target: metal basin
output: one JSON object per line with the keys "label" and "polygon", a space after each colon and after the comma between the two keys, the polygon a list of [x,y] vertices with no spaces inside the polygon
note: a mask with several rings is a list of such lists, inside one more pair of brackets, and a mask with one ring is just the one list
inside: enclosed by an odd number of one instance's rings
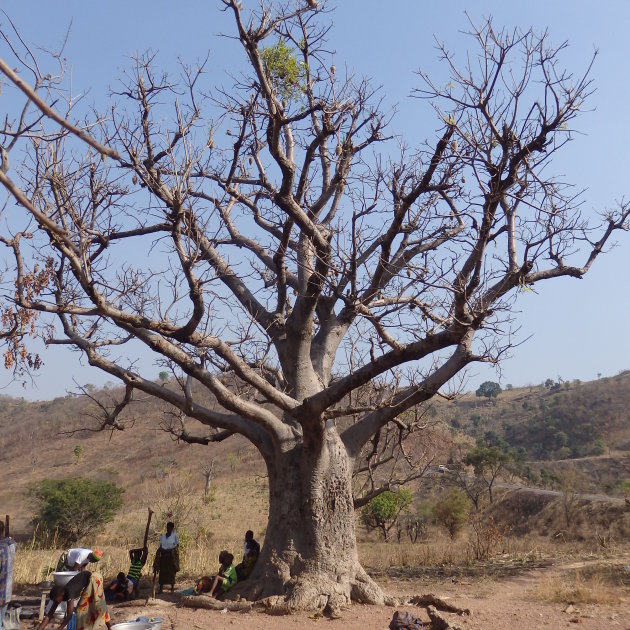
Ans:
{"label": "metal basin", "polygon": [[126,622],[122,623],[117,623],[112,626],[112,630],[153,630],[153,626],[151,623],[139,622]]}
{"label": "metal basin", "polygon": [[75,576],[80,572],[76,571],[62,571],[60,572],[54,572],[53,575],[54,585],[64,586]]}
{"label": "metal basin", "polygon": [[143,615],[139,617],[135,620],[137,622],[147,623],[150,625],[152,630],[161,630],[164,619],[163,617],[148,617]]}

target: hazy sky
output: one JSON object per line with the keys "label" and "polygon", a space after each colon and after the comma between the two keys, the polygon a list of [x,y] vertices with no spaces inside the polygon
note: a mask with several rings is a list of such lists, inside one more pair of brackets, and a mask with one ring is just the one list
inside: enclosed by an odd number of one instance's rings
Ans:
{"label": "hazy sky", "polygon": [[[337,0],[338,8],[328,16],[334,23],[329,39],[337,68],[349,67],[382,87],[387,105],[399,107],[392,128],[402,132],[409,143],[431,136],[437,124],[427,107],[407,96],[418,83],[415,71],[419,69],[442,76],[445,70],[439,65],[434,36],[445,42],[461,61],[470,42],[461,32],[468,28],[468,17],[476,23],[490,14],[496,27],[533,26],[540,31],[548,30],[555,45],[568,39],[570,46],[563,57],[566,67],[578,73],[586,67],[595,48],[600,51],[592,72],[597,91],[590,100],[590,110],[580,117],[575,126],[583,133],[553,162],[553,171],[586,191],[583,211],[590,213],[612,207],[615,201],[630,196],[626,153],[630,144],[630,120],[628,116],[630,43],[626,30],[630,20],[630,2],[619,0],[596,3],[584,0],[509,2],[495,0],[455,1],[439,3],[416,0]],[[29,43],[55,49],[73,21],[65,56],[72,68],[74,92],[89,91],[88,99],[98,104],[130,62],[129,55],[149,48],[157,53],[157,63],[166,69],[175,69],[178,57],[192,62],[211,53],[208,85],[231,85],[226,71],[237,69],[243,62],[243,53],[235,42],[218,34],[232,34],[230,16],[220,11],[220,2],[211,0],[184,2],[111,0],[99,3],[80,1],[5,0],[2,5]],[[502,365],[501,376],[486,367],[474,367],[470,373],[469,388],[488,378],[516,385],[542,382],[546,377],[589,380],[600,374],[611,375],[630,367],[630,338],[625,329],[629,305],[630,235],[620,235],[619,246],[602,259],[585,279],[555,280],[519,297],[519,340],[524,341]],[[58,349],[43,351],[45,366],[26,389],[11,382],[8,373],[0,376],[0,391],[30,399],[52,398],[74,388],[73,382],[103,384],[108,376],[80,363],[78,354]],[[6,48],[1,43],[0,56],[6,57]],[[251,0],[243,0],[244,7],[252,6]],[[0,114],[4,115],[0,96]]]}

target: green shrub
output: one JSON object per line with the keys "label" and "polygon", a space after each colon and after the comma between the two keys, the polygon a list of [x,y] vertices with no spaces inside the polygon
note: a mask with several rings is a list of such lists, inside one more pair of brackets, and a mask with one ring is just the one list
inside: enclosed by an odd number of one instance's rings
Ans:
{"label": "green shrub", "polygon": [[124,489],[111,482],[79,478],[69,478],[60,480],[45,479],[32,485],[29,492],[37,507],[37,514],[33,521],[39,529],[51,532],[56,530],[59,542],[66,546],[73,544],[100,526],[112,520],[115,514],[122,505],[122,496]]}
{"label": "green shrub", "polygon": [[467,497],[463,491],[454,487],[447,493],[440,497],[433,506],[433,513],[435,520],[447,530],[451,538],[454,539],[464,526],[470,509],[470,503]]}

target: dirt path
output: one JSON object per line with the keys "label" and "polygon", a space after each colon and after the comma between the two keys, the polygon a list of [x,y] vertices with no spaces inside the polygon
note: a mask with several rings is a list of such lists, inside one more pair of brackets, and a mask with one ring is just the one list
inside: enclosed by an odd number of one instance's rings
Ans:
{"label": "dirt path", "polygon": [[[615,588],[614,604],[576,604],[566,612],[567,605],[540,602],[540,591],[576,569],[585,567],[587,562],[539,569],[517,576],[496,581],[482,578],[467,580],[433,580],[421,579],[380,581],[389,594],[400,596],[432,593],[461,608],[470,608],[471,616],[444,615],[463,629],[504,630],[508,629],[523,630],[567,628],[599,629],[618,628],[630,630],[630,588],[621,586]],[[355,605],[344,611],[341,619],[332,620],[304,613],[287,616],[272,616],[257,612],[242,613],[201,610],[175,607],[170,595],[164,595],[164,606],[114,608],[111,613],[115,622],[131,620],[141,615],[164,617],[163,630],[194,630],[251,628],[263,630],[279,630],[316,628],[334,630],[358,629],[363,630],[382,630],[387,629],[395,608]],[[415,606],[401,606],[396,609],[409,612],[427,623],[428,618],[424,610]],[[32,628],[32,623],[24,623],[22,629]]]}
{"label": "dirt path", "polygon": [[[416,580],[394,580],[382,583],[389,593],[399,596],[432,593],[446,598],[458,607],[471,609],[471,617],[449,616],[463,628],[491,630],[548,628],[579,627],[586,629],[619,627],[630,630],[630,589],[620,590],[619,603],[608,605],[576,605],[566,613],[566,604],[545,604],[536,599],[535,591],[568,570],[578,568],[577,564],[536,570],[517,577],[496,581],[480,579],[456,582]],[[387,628],[395,609],[356,605],[348,609],[339,620],[328,620],[305,614],[299,614],[286,617],[274,617],[261,613],[237,613],[177,608],[167,608],[162,611],[171,624],[164,624],[164,630],[197,630],[228,628],[256,628],[260,630],[325,627],[331,630],[359,629],[364,630],[381,630]],[[405,606],[397,608],[428,622],[425,611],[415,606]],[[133,619],[133,610],[126,609],[123,615],[116,614],[116,620]]]}

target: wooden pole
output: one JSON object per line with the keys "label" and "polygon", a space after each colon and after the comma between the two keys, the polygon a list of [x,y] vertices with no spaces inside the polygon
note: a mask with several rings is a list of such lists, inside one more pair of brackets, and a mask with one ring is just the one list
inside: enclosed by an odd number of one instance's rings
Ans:
{"label": "wooden pole", "polygon": [[44,616],[45,609],[47,597],[47,591],[41,593],[40,606],[38,618],[40,622],[43,620]]}
{"label": "wooden pole", "polygon": [[5,536],[8,537],[10,536],[10,518],[8,514],[5,517]]}
{"label": "wooden pole", "polygon": [[143,549],[147,547],[150,524],[153,512],[149,507],[148,510],[148,518],[145,531],[143,545]]}

